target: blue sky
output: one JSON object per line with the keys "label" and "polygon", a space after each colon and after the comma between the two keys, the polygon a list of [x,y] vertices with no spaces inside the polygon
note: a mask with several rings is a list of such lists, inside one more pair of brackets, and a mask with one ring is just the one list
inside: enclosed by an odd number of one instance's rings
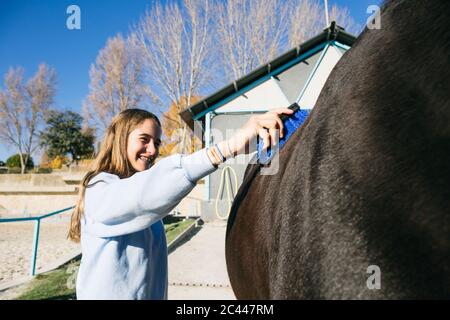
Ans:
{"label": "blue sky", "polygon": [[[35,73],[39,64],[44,62],[56,69],[57,77],[57,94],[55,98],[55,106],[60,109],[69,109],[80,112],[82,101],[88,93],[89,87],[89,66],[94,62],[99,50],[104,46],[108,38],[120,33],[126,35],[132,25],[136,23],[151,3],[149,0],[70,0],[0,0],[0,87],[3,87],[3,77],[10,67],[22,66],[25,70],[25,80]],[[368,6],[372,4],[380,4],[382,0],[329,0],[329,6],[335,4],[348,7],[353,18],[360,24],[364,24],[368,16],[366,12]],[[69,16],[66,12],[67,7],[73,4],[78,5],[81,10],[81,30],[67,30],[66,21]],[[5,161],[7,157],[16,152],[0,142],[0,160]]]}

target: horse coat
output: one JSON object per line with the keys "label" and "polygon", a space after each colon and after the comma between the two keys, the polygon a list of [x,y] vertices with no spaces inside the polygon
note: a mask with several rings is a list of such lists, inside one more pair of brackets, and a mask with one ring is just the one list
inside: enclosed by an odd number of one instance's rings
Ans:
{"label": "horse coat", "polygon": [[[226,248],[227,268],[234,293],[238,299],[371,299],[450,298],[450,131],[449,78],[450,23],[447,15],[450,11],[450,0],[399,0],[386,2],[381,9],[381,29],[365,30],[353,46],[340,60],[330,75],[311,114],[301,128],[296,131],[279,153],[279,172],[274,175],[259,175],[259,165],[249,165],[233,205],[227,227]],[[373,267],[379,268],[378,287],[370,286]]]}

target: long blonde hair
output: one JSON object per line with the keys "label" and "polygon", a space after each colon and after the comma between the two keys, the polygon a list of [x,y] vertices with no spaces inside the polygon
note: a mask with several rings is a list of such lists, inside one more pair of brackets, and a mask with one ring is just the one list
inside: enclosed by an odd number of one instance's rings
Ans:
{"label": "long blonde hair", "polygon": [[107,129],[102,143],[91,170],[87,172],[80,184],[78,201],[71,217],[71,221],[68,238],[74,242],[80,242],[81,232],[81,225],[80,221],[84,211],[84,201],[85,191],[91,179],[101,172],[105,172],[117,175],[121,178],[126,178],[131,176],[134,172],[128,160],[127,153],[127,142],[129,134],[138,126],[148,119],[153,119],[161,126],[159,119],[153,113],[139,109],[126,109],[115,116]]}

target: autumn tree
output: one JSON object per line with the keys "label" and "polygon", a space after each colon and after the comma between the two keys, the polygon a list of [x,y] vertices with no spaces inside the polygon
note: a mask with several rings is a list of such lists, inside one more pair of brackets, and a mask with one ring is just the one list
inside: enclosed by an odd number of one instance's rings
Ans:
{"label": "autumn tree", "polygon": [[[173,154],[179,152],[179,143],[183,138],[180,136],[184,134],[183,128],[184,122],[179,116],[179,109],[176,103],[172,103],[169,107],[168,111],[163,113],[162,118],[162,129],[164,137],[163,142],[160,148],[160,155],[165,156]],[[187,153],[191,153],[201,149],[202,143],[199,138],[194,135],[188,135],[185,141],[185,150]],[[191,103],[195,103],[201,99],[195,96],[191,98]],[[186,101],[182,101],[181,105],[185,105]]]}
{"label": "autumn tree", "polygon": [[23,72],[23,68],[10,68],[5,77],[5,88],[0,91],[0,139],[17,150],[20,159],[21,173],[24,174],[29,159],[39,146],[39,131],[43,124],[45,115],[47,111],[52,104],[55,93],[56,75],[55,71],[44,64],[40,64],[36,73],[24,84]]}

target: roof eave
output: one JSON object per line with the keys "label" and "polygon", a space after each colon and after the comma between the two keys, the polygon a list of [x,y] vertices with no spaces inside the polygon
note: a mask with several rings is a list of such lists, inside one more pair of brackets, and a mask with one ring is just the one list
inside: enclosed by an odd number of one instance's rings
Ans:
{"label": "roof eave", "polygon": [[336,25],[334,21],[332,24],[321,33],[269,62],[256,69],[245,76],[222,88],[204,99],[189,107],[180,113],[181,118],[186,122],[191,129],[193,129],[195,117],[220,101],[237,92],[251,83],[267,75],[272,71],[281,66],[298,57],[305,52],[326,42],[333,40],[348,46],[352,46],[356,39],[356,37],[344,31],[344,29]]}

